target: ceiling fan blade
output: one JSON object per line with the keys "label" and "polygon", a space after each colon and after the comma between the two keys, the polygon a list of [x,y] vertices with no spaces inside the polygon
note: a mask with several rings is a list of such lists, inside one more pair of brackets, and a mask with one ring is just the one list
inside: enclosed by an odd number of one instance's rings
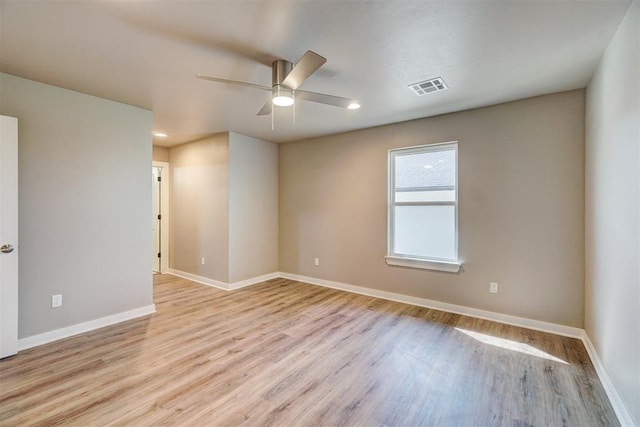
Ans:
{"label": "ceiling fan blade", "polygon": [[[355,100],[351,99],[344,98],[336,96],[301,90],[296,90],[295,95],[296,99],[305,99],[303,100],[329,105],[344,108],[350,108],[352,109],[359,108],[359,102]],[[358,105],[358,107],[353,107],[354,105]]]}
{"label": "ceiling fan blade", "polygon": [[272,108],[272,101],[270,98],[263,106],[261,109],[257,114],[258,116],[262,116],[271,114]]}
{"label": "ceiling fan blade", "polygon": [[311,51],[307,51],[284,79],[281,84],[293,90],[297,89],[305,80],[326,62],[327,59]]}
{"label": "ceiling fan blade", "polygon": [[271,87],[264,86],[251,83],[244,82],[214,77],[208,76],[207,75],[197,74],[196,77],[200,79],[229,84],[234,85],[264,90],[268,91],[272,91]]}

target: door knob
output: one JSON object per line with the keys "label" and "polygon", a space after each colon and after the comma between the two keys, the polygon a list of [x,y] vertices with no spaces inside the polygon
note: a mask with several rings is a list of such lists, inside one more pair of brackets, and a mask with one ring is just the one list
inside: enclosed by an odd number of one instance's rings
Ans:
{"label": "door knob", "polygon": [[0,252],[5,253],[9,253],[13,252],[14,248],[11,244],[5,244],[0,247]]}

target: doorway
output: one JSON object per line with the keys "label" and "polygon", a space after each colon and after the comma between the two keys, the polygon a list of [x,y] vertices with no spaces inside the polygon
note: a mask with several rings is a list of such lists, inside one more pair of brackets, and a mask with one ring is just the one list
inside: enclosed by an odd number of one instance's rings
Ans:
{"label": "doorway", "polygon": [[152,260],[152,270],[154,274],[166,272],[169,267],[169,194],[168,188],[169,180],[169,164],[165,162],[158,162],[154,161],[152,165]]}

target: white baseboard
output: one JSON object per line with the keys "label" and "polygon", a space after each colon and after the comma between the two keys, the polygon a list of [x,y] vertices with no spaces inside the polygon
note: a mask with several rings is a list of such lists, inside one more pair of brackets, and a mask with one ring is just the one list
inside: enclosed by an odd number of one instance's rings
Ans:
{"label": "white baseboard", "polygon": [[587,333],[583,330],[582,340],[593,364],[595,369],[609,399],[617,416],[619,421],[623,427],[632,427],[637,426],[633,421],[614,384],[610,377],[604,364],[600,358]]}
{"label": "white baseboard", "polygon": [[280,274],[277,272],[273,272],[268,274],[232,283],[229,284],[229,289],[232,290],[238,289],[249,286],[269,280],[279,278]]}
{"label": "white baseboard", "polygon": [[52,342],[97,329],[125,321],[155,313],[155,305],[151,304],[143,307],[77,324],[36,335],[24,338],[18,340],[18,351],[20,351]]}
{"label": "white baseboard", "polygon": [[166,273],[179,277],[193,281],[202,284],[224,290],[234,290],[249,286],[269,280],[280,277],[279,273],[275,272],[264,275],[251,278],[236,282],[230,283],[223,282],[179,270],[169,269]]}
{"label": "white baseboard", "polygon": [[468,307],[400,294],[351,285],[332,281],[294,274],[281,272],[280,277],[299,281],[345,291],[413,305],[422,307],[435,309],[443,311],[512,325],[555,334],[575,338],[582,338],[584,331],[583,329],[561,325],[504,314]]}
{"label": "white baseboard", "polygon": [[584,329],[535,320],[514,316],[457,305],[362,287],[321,279],[289,273],[279,272],[280,277],[330,288],[379,298],[443,311],[492,321],[578,339],[582,340],[619,421],[623,427],[638,427],[633,422],[603,363]]}
{"label": "white baseboard", "polygon": [[193,281],[202,284],[224,290],[229,290],[229,284],[219,281],[190,273],[170,268],[167,271],[167,273],[175,276]]}

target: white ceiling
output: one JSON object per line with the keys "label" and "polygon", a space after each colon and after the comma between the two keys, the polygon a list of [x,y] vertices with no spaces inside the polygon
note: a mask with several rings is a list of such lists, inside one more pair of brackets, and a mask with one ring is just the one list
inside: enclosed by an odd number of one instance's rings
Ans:
{"label": "white ceiling", "polygon": [[[272,141],[282,142],[408,120],[543,94],[585,87],[599,59],[628,8],[631,0],[546,0],[532,1],[500,0],[436,1],[344,0],[274,1],[262,0],[156,1],[11,1],[1,0],[0,70],[6,73],[153,110],[154,130],[165,131],[170,137],[153,143],[169,146],[228,130]],[[197,73],[271,86],[270,61],[283,58],[295,63],[307,49],[325,56],[329,61],[303,84],[300,89],[359,99],[363,108],[351,111],[309,102],[296,102],[295,126],[290,109],[277,109],[273,131],[270,116],[259,117],[255,115],[270,95],[266,92],[195,79]],[[450,87],[447,91],[417,97],[407,85],[440,75]]]}

